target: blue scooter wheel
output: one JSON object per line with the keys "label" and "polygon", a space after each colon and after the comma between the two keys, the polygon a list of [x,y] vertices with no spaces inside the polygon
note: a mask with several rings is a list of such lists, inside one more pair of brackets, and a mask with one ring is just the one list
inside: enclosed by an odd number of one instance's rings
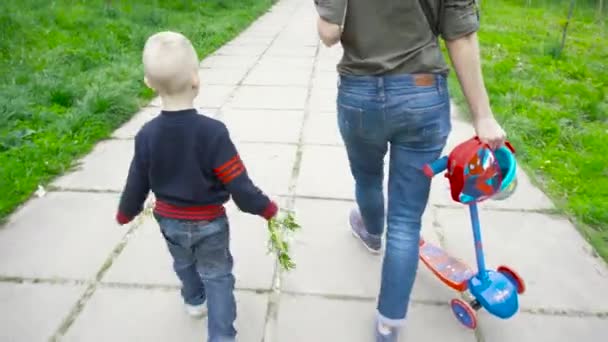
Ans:
{"label": "blue scooter wheel", "polygon": [[477,326],[477,322],[476,313],[472,307],[466,302],[460,299],[453,299],[450,304],[453,313],[461,324],[470,329],[475,329]]}

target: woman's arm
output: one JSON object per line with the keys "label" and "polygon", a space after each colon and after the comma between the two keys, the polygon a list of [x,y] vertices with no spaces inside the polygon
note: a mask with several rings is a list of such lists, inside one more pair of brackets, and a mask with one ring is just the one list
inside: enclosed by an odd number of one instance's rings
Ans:
{"label": "woman's arm", "polygon": [[506,138],[506,133],[501,127],[495,119],[491,109],[488,95],[484,84],[481,67],[479,46],[478,41],[477,34],[474,32],[452,40],[446,40],[448,51],[456,72],[458,79],[471,111],[476,132],[482,142],[489,144],[493,148],[498,148],[503,144]]}
{"label": "woman's arm", "polygon": [[315,6],[319,15],[317,22],[317,30],[320,38],[324,44],[329,47],[334,45],[340,41],[341,34],[347,6],[347,0],[314,0]]}
{"label": "woman's arm", "polygon": [[477,4],[475,0],[444,0],[441,21],[441,34],[444,39],[457,76],[473,117],[473,121],[476,132],[481,141],[488,144],[493,148],[499,148],[504,142],[507,135],[495,119],[490,106],[489,97],[485,87],[481,68],[480,53],[477,32],[480,26]]}

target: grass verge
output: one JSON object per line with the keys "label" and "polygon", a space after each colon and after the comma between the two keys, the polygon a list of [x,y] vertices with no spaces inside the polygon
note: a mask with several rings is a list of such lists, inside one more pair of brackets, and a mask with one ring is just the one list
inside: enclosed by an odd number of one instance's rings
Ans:
{"label": "grass verge", "polygon": [[107,137],[118,126],[129,118],[152,94],[142,83],[141,52],[146,38],[152,33],[164,30],[175,30],[183,33],[191,39],[202,58],[232,38],[272,5],[273,0],[137,1],[81,1],[5,0],[0,2],[0,220],[29,197],[39,184],[44,184],[69,168],[74,159],[88,152],[97,141]]}
{"label": "grass verge", "polygon": [[[483,69],[494,112],[518,150],[518,158],[532,177],[555,202],[557,206],[568,214],[601,256],[608,261],[608,69],[605,64],[608,58],[607,22],[598,20],[595,11],[577,7],[570,25],[564,51],[558,55],[563,26],[568,12],[568,5],[550,5],[539,7],[526,7],[524,1],[495,0],[482,2],[481,13],[482,26],[479,35],[482,48]],[[465,104],[453,73],[450,80],[450,88],[457,104]]]}

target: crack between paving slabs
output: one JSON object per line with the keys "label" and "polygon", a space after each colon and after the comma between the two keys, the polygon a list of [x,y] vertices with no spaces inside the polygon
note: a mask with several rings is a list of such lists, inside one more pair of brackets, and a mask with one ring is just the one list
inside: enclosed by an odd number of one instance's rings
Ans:
{"label": "crack between paving slabs", "polygon": [[112,194],[121,194],[121,191],[113,189],[99,189],[77,188],[68,188],[64,187],[54,186],[50,185],[52,186],[48,186],[45,190],[48,192],[57,192],[80,193],[91,193]]}
{"label": "crack between paving slabs", "polygon": [[[283,290],[282,293],[292,295],[290,296],[305,297],[311,297],[327,299],[336,300],[359,302],[375,302],[378,298],[374,296],[367,296],[342,294],[320,293],[315,293]],[[438,301],[422,299],[413,299],[409,302],[419,305],[434,306],[443,306],[441,307],[449,306],[443,301]]]}
{"label": "crack between paving slabs", "polygon": [[[532,209],[518,208],[512,208],[490,207],[485,207],[482,211],[490,212],[494,211],[495,212],[500,212],[523,213],[535,213],[554,216],[560,216],[561,212],[557,209],[551,208]],[[460,209],[464,207],[461,205],[453,204],[429,204],[433,207],[439,209]]]}
{"label": "crack between paving slabs", "polygon": [[61,339],[67,332],[84,308],[96,290],[105,274],[110,268],[116,259],[123,251],[131,237],[143,224],[144,219],[151,215],[151,203],[148,203],[142,214],[138,216],[136,220],[131,225],[126,233],[110,254],[93,279],[68,314],[62,321],[55,333],[50,339],[52,341],[60,341]]}
{"label": "crack between paving slabs", "polygon": [[[310,114],[310,101],[313,85],[313,80],[318,62],[319,46],[317,42],[316,46],[313,66],[309,77],[304,112],[297,145],[296,155],[288,190],[288,195],[286,209],[288,211],[293,211],[296,197],[295,192],[299,176],[302,157],[302,153],[305,127]],[[276,341],[278,314],[278,310],[281,292],[281,276],[282,274],[278,260],[276,258],[272,290],[269,295],[266,320],[262,342],[272,342]],[[292,15],[302,6],[302,5],[296,7]],[[286,24],[281,31],[284,31],[287,26]],[[275,38],[279,36],[280,32]]]}
{"label": "crack between paving slabs", "polygon": [[0,283],[26,284],[39,284],[58,285],[62,285],[75,286],[84,285],[89,283],[89,281],[80,279],[58,278],[60,277],[46,278],[27,277],[4,275],[0,275]]}
{"label": "crack between paving slabs", "polygon": [[[170,284],[138,283],[116,282],[102,282],[97,283],[99,288],[108,288],[131,289],[158,290],[163,291],[173,291],[182,289],[180,285]],[[255,288],[237,287],[234,289],[238,292],[243,292],[261,294],[269,293],[271,290],[263,288]]]}

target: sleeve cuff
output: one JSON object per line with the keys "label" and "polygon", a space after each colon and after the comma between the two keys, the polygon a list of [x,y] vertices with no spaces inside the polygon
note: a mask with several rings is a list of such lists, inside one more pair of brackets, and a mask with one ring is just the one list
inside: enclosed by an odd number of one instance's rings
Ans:
{"label": "sleeve cuff", "polygon": [[121,225],[123,225],[129,223],[132,219],[132,217],[129,217],[119,211],[116,215],[116,221]]}
{"label": "sleeve cuff", "polygon": [[271,201],[262,213],[261,216],[268,220],[272,219],[277,213],[278,211],[278,207],[275,202]]}
{"label": "sleeve cuff", "polygon": [[321,18],[330,23],[335,24],[341,26],[343,25],[344,17],[346,9],[346,0],[336,1],[319,0],[315,0],[315,5],[318,13]]}
{"label": "sleeve cuff", "polygon": [[480,24],[478,14],[478,10],[473,2],[464,1],[468,4],[457,6],[446,7],[442,19],[442,37],[446,40],[454,40],[478,31],[480,27]]}

